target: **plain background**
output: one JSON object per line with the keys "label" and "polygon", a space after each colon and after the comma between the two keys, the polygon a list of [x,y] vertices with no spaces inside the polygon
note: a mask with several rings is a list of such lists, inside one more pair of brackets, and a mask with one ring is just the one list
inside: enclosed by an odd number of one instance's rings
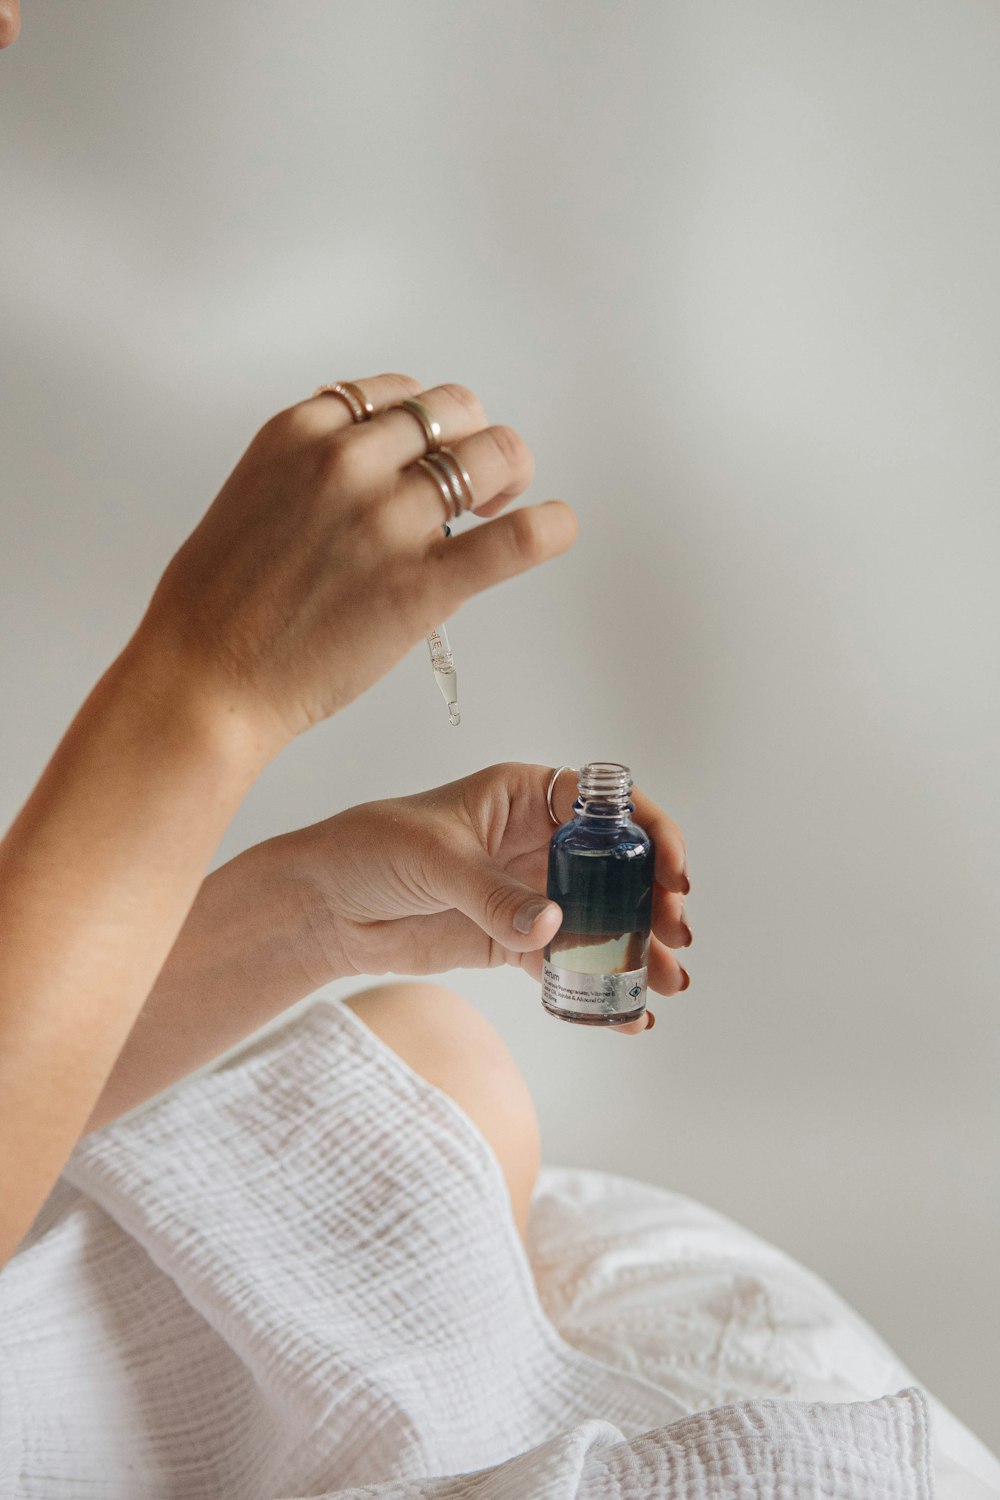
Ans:
{"label": "plain background", "polygon": [[1000,11],[995,4],[852,0],[402,4],[26,0],[21,41],[0,59],[3,550],[3,815],[13,817],[77,706],[134,629],[159,574],[264,419],[322,382],[390,369],[470,384],[536,451],[535,496],[570,499],[582,522],[578,546],[553,565],[477,598],[452,622],[466,720],[450,729],[422,645],[350,709],[293,744],[252,789],[217,856],[369,798],[429,787],[497,760],[623,759],[686,831],[693,886],[689,992],[657,1003],[656,1035],[636,1042],[564,1026],[542,1015],[536,987],[514,970],[450,976],[504,1034],[536,1092],[548,1161],[601,1167],[666,1185],[713,1205],[804,1260],[870,1319],[932,1391],[996,1448],[1000,1238],[997,985],[1000,369]]}

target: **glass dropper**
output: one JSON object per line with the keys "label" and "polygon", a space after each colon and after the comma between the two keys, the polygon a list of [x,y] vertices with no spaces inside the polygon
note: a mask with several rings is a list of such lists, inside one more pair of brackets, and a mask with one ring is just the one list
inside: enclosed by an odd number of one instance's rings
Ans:
{"label": "glass dropper", "polygon": [[[446,630],[443,624],[431,631],[426,637],[435,679],[446,701],[450,724],[457,727],[461,721],[457,690],[457,674],[455,669],[454,658]],[[453,530],[447,522],[442,524],[442,530],[446,538],[451,536]]]}
{"label": "glass dropper", "polygon": [[441,625],[430,632],[427,639],[434,676],[447,705],[450,723],[456,727],[460,722],[460,714],[457,690],[457,675],[452,652],[445,627]]}

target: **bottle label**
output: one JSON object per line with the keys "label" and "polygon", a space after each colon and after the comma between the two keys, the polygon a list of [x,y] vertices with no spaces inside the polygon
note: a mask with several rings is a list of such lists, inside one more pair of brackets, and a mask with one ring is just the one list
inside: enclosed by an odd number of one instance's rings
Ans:
{"label": "bottle label", "polygon": [[545,1004],[556,1009],[589,1016],[609,1016],[641,1010],[646,1003],[647,967],[619,973],[592,974],[558,968],[544,959],[542,974],[542,997]]}

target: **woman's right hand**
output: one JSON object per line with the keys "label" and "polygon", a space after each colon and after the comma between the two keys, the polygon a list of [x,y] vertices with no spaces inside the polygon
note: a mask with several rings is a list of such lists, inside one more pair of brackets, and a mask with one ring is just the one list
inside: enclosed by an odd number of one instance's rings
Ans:
{"label": "woman's right hand", "polygon": [[[508,427],[487,426],[482,406],[470,391],[450,383],[424,391],[412,377],[385,375],[356,382],[376,409],[372,420],[355,425],[343,400],[327,393],[280,411],[257,433],[210,508],[167,567],[131,645],[150,645],[203,676],[275,748],[339,710],[377,680],[433,627],[450,617],[469,596],[566,551],[576,536],[576,520],[569,506],[556,500],[497,515],[533,478],[533,458],[522,438]],[[448,539],[441,531],[445,508],[437,485],[414,461],[425,453],[425,438],[416,417],[392,403],[417,395],[442,426],[442,442],[456,451],[472,481],[478,515],[495,519]]]}

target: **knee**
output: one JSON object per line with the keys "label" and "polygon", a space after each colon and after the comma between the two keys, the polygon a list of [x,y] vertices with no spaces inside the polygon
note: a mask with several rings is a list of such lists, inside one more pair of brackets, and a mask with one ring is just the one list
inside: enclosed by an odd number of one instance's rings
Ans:
{"label": "knee", "polygon": [[441,985],[423,982],[392,982],[350,996],[344,1002],[420,1075],[451,1096],[474,1122],[492,1147],[507,1181],[516,1224],[523,1238],[540,1162],[540,1140],[536,1113],[528,1086],[507,1047],[490,1023],[465,999]]}

